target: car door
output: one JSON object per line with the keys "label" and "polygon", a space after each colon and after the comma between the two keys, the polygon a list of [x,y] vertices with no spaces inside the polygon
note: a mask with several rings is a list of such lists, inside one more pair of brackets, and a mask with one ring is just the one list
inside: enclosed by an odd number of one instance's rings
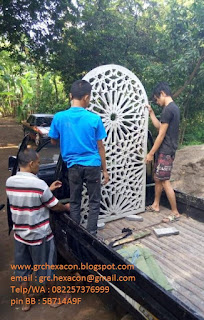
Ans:
{"label": "car door", "polygon": [[[29,139],[29,135],[26,135],[23,139],[20,145],[16,156],[14,157],[9,157],[9,165],[8,165],[10,172],[11,170],[11,175],[15,175],[19,169],[18,164],[18,158],[19,152],[23,151],[28,147],[30,147],[34,149],[39,153],[40,157],[40,165],[38,174],[37,174],[39,178],[43,180],[49,185],[54,181],[56,180],[56,170],[58,162],[58,161],[60,157],[60,150],[58,146],[55,146],[51,144],[50,140],[46,141],[44,144],[39,147],[37,147],[31,143]],[[59,165],[58,165],[59,168],[61,166]]]}
{"label": "car door", "polygon": [[19,152],[20,152],[26,149],[29,142],[29,134],[27,134],[23,139],[19,146],[18,151],[16,156],[10,156],[8,160],[8,170],[11,171],[11,175],[15,175],[19,169],[18,166],[18,158]]}
{"label": "car door", "polygon": [[[60,153],[59,145],[53,146],[50,140],[47,141],[42,145],[36,148],[36,146],[31,144],[29,137],[27,134],[22,141],[20,145],[16,156],[9,157],[9,162],[8,166],[10,171],[11,171],[11,175],[15,175],[19,171],[18,160],[18,156],[20,151],[24,151],[27,147],[31,147],[36,150],[39,154],[40,158],[40,162],[39,171],[37,175],[40,179],[44,180],[49,186],[56,180],[60,180],[62,183],[62,188],[57,189],[53,192],[56,197],[60,200],[69,198],[69,186],[68,181],[67,170],[66,166],[62,160]],[[11,232],[13,224],[12,219],[9,202],[7,199],[7,211],[8,217],[9,233]]]}
{"label": "car door", "polygon": [[[29,138],[29,134],[27,134],[23,139],[20,145],[16,156],[10,156],[8,162],[8,168],[11,173],[12,177],[14,175],[18,172],[19,168],[18,163],[18,158],[19,152],[20,152],[26,149],[30,139]],[[8,198],[7,199],[7,216],[9,231],[9,235],[12,230],[13,226],[12,215],[10,208],[10,206]]]}
{"label": "car door", "polygon": [[61,200],[61,199],[65,199],[69,198],[70,194],[68,179],[68,171],[66,166],[61,157],[59,145],[55,145],[57,146],[51,144],[51,140],[49,140],[40,146],[35,150],[39,153],[40,159],[40,166],[38,174],[38,177],[43,180],[49,185],[56,180],[60,180],[62,183],[62,187],[58,189],[57,189],[53,192],[56,197]]}
{"label": "car door", "polygon": [[50,139],[43,144],[41,146],[36,148],[36,150],[39,154],[40,158],[40,165],[38,174],[37,174],[39,178],[43,180],[49,185],[56,180],[56,170],[58,162],[60,156],[60,152],[59,145],[55,146],[51,144]]}
{"label": "car door", "polygon": [[24,150],[28,147],[31,147],[36,150],[39,154],[40,158],[40,162],[39,171],[37,175],[40,179],[44,180],[49,186],[56,180],[60,180],[63,184],[61,188],[56,190],[55,195],[60,199],[69,198],[69,192],[68,177],[67,170],[66,166],[61,157],[59,145],[52,145],[50,139],[41,145],[37,147],[29,140],[29,135],[26,135],[23,139],[20,145],[16,156],[10,156],[9,159],[8,167],[11,172],[11,175],[15,175],[19,169],[18,164],[18,158],[19,152]]}

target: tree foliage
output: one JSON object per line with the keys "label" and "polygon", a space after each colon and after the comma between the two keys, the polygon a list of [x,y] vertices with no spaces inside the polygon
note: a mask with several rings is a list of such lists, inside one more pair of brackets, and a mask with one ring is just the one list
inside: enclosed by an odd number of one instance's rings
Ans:
{"label": "tree foliage", "polygon": [[54,39],[60,39],[62,35],[62,31],[65,21],[72,21],[75,13],[71,11],[74,9],[71,0],[62,0],[58,1],[54,0],[34,0],[36,1],[28,0],[21,1],[15,0],[1,0],[0,13],[1,20],[0,25],[0,33],[2,36],[2,48],[14,49],[14,45],[18,45],[21,50],[29,53],[29,57],[38,59],[46,56],[49,52],[49,43]]}
{"label": "tree foliage", "polygon": [[26,64],[24,63],[18,64],[10,57],[10,53],[3,51],[0,54],[0,113],[4,116],[10,115],[17,116],[21,120],[26,118],[29,113],[38,112],[47,113],[51,112],[55,113],[56,111],[63,110],[68,101],[65,93],[63,84],[60,80],[59,76],[51,72],[47,72],[41,75],[35,66]]}
{"label": "tree foliage", "polygon": [[[71,83],[95,67],[100,65],[112,63],[122,65],[134,72],[142,82],[149,96],[153,87],[157,82],[165,80],[170,83],[176,101],[181,108],[182,120],[180,140],[183,144],[189,141],[202,142],[203,136],[200,132],[203,127],[204,99],[203,95],[204,55],[204,5],[203,0],[106,0],[55,0],[51,1],[33,0],[18,1],[14,0],[3,0],[0,14],[3,19],[0,25],[0,30],[4,45],[2,48],[8,47],[12,53],[18,53],[18,61],[29,61],[33,66],[37,75],[35,81],[44,93],[43,98],[39,99],[39,92],[33,88],[34,101],[31,99],[32,108],[48,111],[53,104],[49,102],[49,98],[54,94],[56,104],[58,92],[56,81],[61,85],[60,78],[64,84],[65,92],[69,92]],[[19,67],[13,65],[11,73],[3,70],[2,77],[20,72],[13,69],[18,68],[24,69],[22,62]],[[10,93],[15,89],[10,82]],[[11,100],[11,95],[6,96],[7,102]],[[196,128],[194,133],[191,128],[192,124]],[[63,90],[60,86],[61,97]],[[4,90],[9,90],[8,86]]]}

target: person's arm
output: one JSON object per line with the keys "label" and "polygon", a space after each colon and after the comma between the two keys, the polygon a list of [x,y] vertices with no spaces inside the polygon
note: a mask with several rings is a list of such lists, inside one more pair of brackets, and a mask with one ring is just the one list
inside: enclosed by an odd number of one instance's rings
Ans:
{"label": "person's arm", "polygon": [[58,140],[51,138],[51,144],[56,145],[57,145],[57,142]]}
{"label": "person's arm", "polygon": [[97,141],[99,153],[101,158],[102,167],[104,179],[104,184],[107,184],[108,180],[109,182],[109,177],[106,166],[106,161],[105,148],[103,143],[102,140],[99,140]]}
{"label": "person's arm", "polygon": [[154,155],[159,148],[163,141],[167,131],[169,124],[167,123],[161,123],[158,136],[157,137],[152,148],[148,154],[147,153],[146,159],[146,163],[151,162],[153,159]]}
{"label": "person's arm", "polygon": [[58,180],[55,181],[51,184],[49,188],[50,188],[51,191],[53,191],[61,187],[62,186],[62,182]]}
{"label": "person's arm", "polygon": [[50,208],[49,209],[53,211],[68,212],[70,211],[70,204],[66,203],[68,204],[63,204],[59,202],[56,204],[56,205]]}
{"label": "person's arm", "polygon": [[48,135],[51,139],[51,144],[56,145],[58,141],[59,137],[60,139],[60,134],[58,128],[59,130],[58,119],[57,121],[58,117],[58,112],[54,117],[51,123],[50,129]]}
{"label": "person's arm", "polygon": [[53,195],[52,191],[53,191],[58,188],[61,187],[62,183],[61,182],[57,180],[52,183],[50,187],[43,181],[44,185],[44,191],[41,197],[42,204],[43,204],[49,209],[55,211],[65,212],[69,212],[70,210],[70,204],[65,204],[65,205],[59,202],[59,200]]}
{"label": "person's arm", "polygon": [[[70,204],[65,204],[65,205],[60,203],[59,201],[55,206],[51,207],[50,209],[54,211],[64,211],[69,212],[70,210]],[[62,182],[58,180],[54,181],[50,186],[49,188],[52,192],[53,191],[61,187],[62,186]]]}
{"label": "person's arm", "polygon": [[159,131],[161,123],[156,117],[154,112],[151,106],[151,105],[148,104],[146,107],[148,108],[149,114],[150,117],[153,124],[155,128]]}

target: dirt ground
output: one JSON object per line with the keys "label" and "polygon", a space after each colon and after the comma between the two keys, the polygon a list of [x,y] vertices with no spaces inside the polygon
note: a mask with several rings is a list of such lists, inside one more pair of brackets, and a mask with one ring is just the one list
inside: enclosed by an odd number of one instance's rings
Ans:
{"label": "dirt ground", "polygon": [[199,197],[204,198],[204,143],[203,145],[193,146],[189,146],[177,151],[173,169],[172,174],[172,180],[173,180],[172,184],[174,188],[189,194]]}
{"label": "dirt ground", "polygon": [[[91,319],[112,320],[116,320],[120,318],[116,313],[101,301],[97,295],[89,294],[83,295],[81,305],[69,305],[54,309],[48,306],[38,305],[33,306],[29,312],[25,313],[22,312],[20,306],[10,306],[10,302],[13,297],[10,289],[12,272],[9,265],[13,262],[13,235],[8,236],[8,232],[6,211],[5,208],[0,213],[0,233],[1,237],[0,268],[0,320],[12,319],[19,320],[23,317],[24,320],[45,320],[71,319],[73,316],[75,320],[87,320]],[[204,197],[204,145],[185,147],[177,152],[172,175],[173,182],[173,186],[177,189],[199,197]],[[6,179],[10,176],[8,169],[8,159],[9,155],[16,155],[18,144],[21,142],[23,135],[22,127],[13,120],[9,119],[0,118],[0,203],[6,203],[5,184]]]}
{"label": "dirt ground", "polygon": [[[0,319],[3,320],[11,319],[20,320],[23,318],[25,320],[48,320],[46,319],[55,320],[71,319],[78,320],[94,320],[98,319],[105,320],[117,320],[121,318],[111,307],[104,304],[97,294],[87,294],[81,295],[82,301],[79,305],[64,305],[55,309],[45,305],[36,305],[31,308],[29,312],[23,312],[20,305],[10,307],[10,300],[14,298],[14,293],[11,293],[10,285],[15,285],[10,280],[13,274],[10,267],[13,262],[13,233],[8,237],[8,231],[6,210],[5,208],[0,211],[0,237],[1,241],[0,254]],[[18,145],[21,141],[23,137],[22,127],[13,120],[9,119],[0,118],[0,204],[6,204],[5,183],[10,174],[8,170],[8,159],[9,155],[16,155]],[[20,297],[18,294],[15,298]]]}

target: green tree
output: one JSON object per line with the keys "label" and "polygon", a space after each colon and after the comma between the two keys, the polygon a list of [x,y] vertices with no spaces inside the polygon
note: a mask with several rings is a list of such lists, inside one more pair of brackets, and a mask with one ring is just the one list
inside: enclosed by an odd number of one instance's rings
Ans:
{"label": "green tree", "polygon": [[[35,74],[35,82],[29,84],[32,88],[34,95],[29,104],[33,110],[56,110],[67,103],[65,92],[69,92],[71,83],[75,80],[80,78],[87,72],[100,65],[111,63],[123,65],[135,73],[144,85],[149,97],[153,86],[158,82],[166,80],[171,85],[174,97],[181,109],[182,119],[180,140],[182,144],[192,140],[202,142],[203,137],[201,133],[204,104],[203,84],[204,36],[204,7],[203,0],[149,0],[145,1],[137,0],[77,0],[73,2],[69,0],[44,2],[40,0],[19,2],[6,0],[3,4],[0,14],[3,18],[3,24],[0,24],[0,29],[3,39],[9,40],[11,51],[21,53],[19,57],[20,65],[24,70],[23,60],[33,62],[29,64]],[[4,84],[3,92],[9,92],[5,97],[7,104],[11,104],[12,96],[12,88],[16,92],[11,80],[9,80],[10,89]],[[196,131],[194,132],[190,129],[193,122]],[[9,46],[9,42],[3,43]],[[9,18],[11,22],[9,27]]]}

